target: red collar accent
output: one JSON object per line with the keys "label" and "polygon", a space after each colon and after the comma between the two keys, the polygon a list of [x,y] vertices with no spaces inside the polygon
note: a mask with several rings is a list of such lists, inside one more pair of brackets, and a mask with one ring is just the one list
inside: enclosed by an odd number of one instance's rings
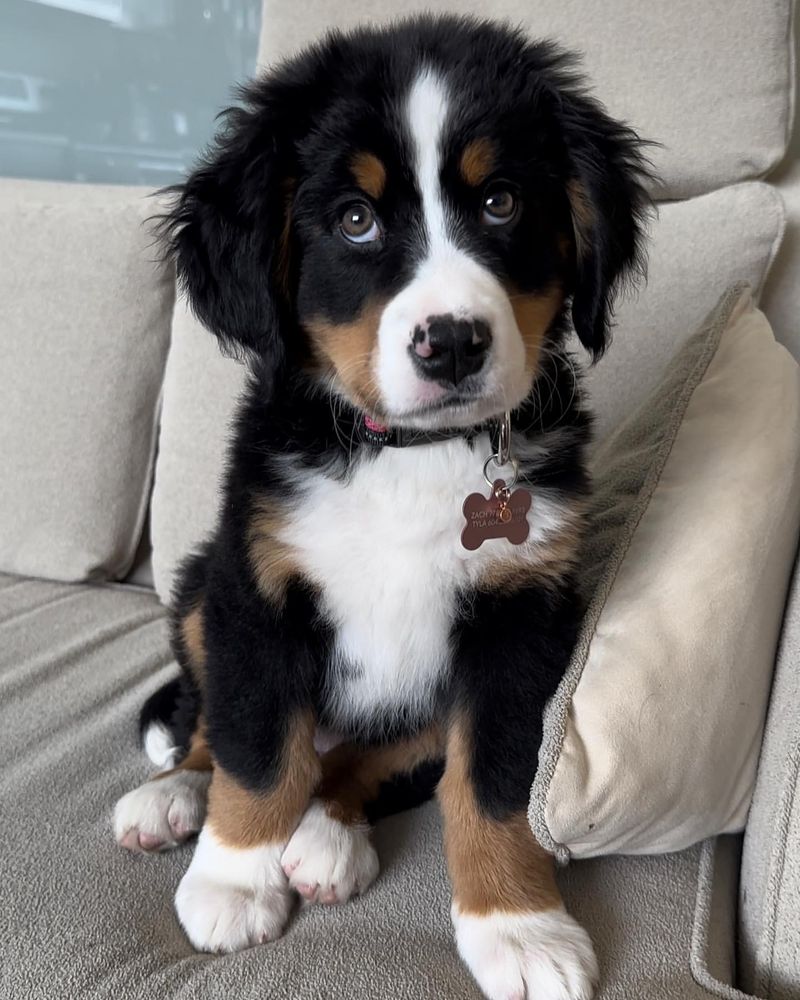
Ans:
{"label": "red collar accent", "polygon": [[388,433],[389,429],[387,426],[376,421],[366,414],[364,414],[364,425],[368,430],[378,434],[384,434]]}

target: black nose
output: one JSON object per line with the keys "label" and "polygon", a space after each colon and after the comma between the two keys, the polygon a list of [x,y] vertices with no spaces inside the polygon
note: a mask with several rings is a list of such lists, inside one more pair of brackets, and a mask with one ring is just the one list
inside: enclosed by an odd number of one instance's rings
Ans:
{"label": "black nose", "polygon": [[483,365],[492,339],[491,329],[484,319],[457,319],[450,314],[429,317],[425,327],[419,325],[415,328],[410,349],[413,361],[419,373],[424,377],[443,384],[456,386],[468,376],[477,373]]}

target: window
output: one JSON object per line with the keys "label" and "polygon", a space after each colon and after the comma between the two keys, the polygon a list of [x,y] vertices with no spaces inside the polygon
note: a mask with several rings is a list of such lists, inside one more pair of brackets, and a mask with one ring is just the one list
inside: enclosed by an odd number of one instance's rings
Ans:
{"label": "window", "polygon": [[178,180],[213,134],[215,114],[232,100],[234,85],[254,73],[262,0],[2,0],[0,12],[0,174],[22,177],[159,186]]}

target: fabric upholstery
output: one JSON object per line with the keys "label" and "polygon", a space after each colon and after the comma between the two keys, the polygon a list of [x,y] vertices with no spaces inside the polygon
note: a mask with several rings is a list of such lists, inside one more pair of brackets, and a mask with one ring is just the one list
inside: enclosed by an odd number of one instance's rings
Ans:
{"label": "fabric upholstery", "polygon": [[729,1000],[744,1000],[748,996],[730,983],[739,980],[734,976],[735,962],[735,928],[736,916],[734,900],[738,881],[738,869],[741,856],[741,837],[726,836],[703,842],[699,864],[698,884],[692,933],[690,968],[695,982],[711,995]]}
{"label": "fabric upholstery", "polygon": [[125,574],[132,561],[144,522],[150,488],[162,375],[168,343],[174,284],[170,268],[154,263],[153,239],[143,222],[156,209],[144,190],[4,180],[0,187],[0,337],[2,348],[0,376],[0,569],[63,580],[116,578]]}
{"label": "fabric upholstery", "polygon": [[800,996],[800,827],[800,732],[797,727],[800,714],[800,573],[796,572],[786,611],[776,674],[755,790],[744,845],[739,896],[739,948],[742,982],[749,989],[771,1000],[794,1000]]}
{"label": "fabric upholstery", "polygon": [[[789,349],[795,358],[800,359],[800,281],[798,277],[800,273],[800,160],[793,160],[773,178],[785,207],[786,217],[786,230],[779,254],[764,286],[762,306],[772,325],[777,339]],[[800,157],[800,140],[797,151]]]}
{"label": "fabric upholstery", "polygon": [[545,742],[531,806],[533,827],[547,847],[567,848],[574,856],[679,850],[709,835],[743,829],[751,798],[785,597],[797,546],[800,513],[800,367],[775,339],[763,314],[754,308],[748,290],[735,285],[676,357],[658,390],[601,446],[594,459],[595,511],[582,578],[599,577],[568,674],[548,709]]}
{"label": "fabric upholstery", "polygon": [[674,0],[670,3],[643,3],[639,0],[592,3],[581,0],[545,0],[532,5],[521,0],[504,0],[489,7],[478,0],[417,0],[399,5],[396,0],[311,0],[303,5],[301,17],[290,0],[264,0],[260,61],[264,65],[291,53],[331,27],[347,28],[366,20],[385,21],[402,14],[427,10],[509,18],[534,37],[552,38],[584,55],[584,66],[594,88],[611,113],[632,123],[643,136],[663,144],[652,149],[652,159],[663,181],[658,192],[660,198],[683,198],[765,173],[779,162],[786,149],[793,114],[791,0]]}
{"label": "fabric upholstery", "polygon": [[215,524],[226,448],[236,401],[244,384],[246,371],[243,365],[221,354],[216,341],[190,312],[182,297],[175,304],[172,328],[172,341],[165,369],[160,437],[151,510],[151,526],[153,577],[158,594],[168,603],[176,569],[182,558],[207,537]]}
{"label": "fabric upholstery", "polygon": [[686,201],[660,206],[650,239],[646,286],[623,297],[617,309],[613,342],[604,358],[586,374],[596,422],[596,440],[602,441],[616,424],[640,405],[654,389],[674,355],[729,286],[740,280],[748,282],[758,299],[780,247],[786,223],[782,198],[768,184],[753,182],[737,185]]}
{"label": "fabric upholstery", "polygon": [[[658,219],[653,221],[648,284],[637,296],[629,296],[618,309],[614,343],[605,358],[589,372],[587,381],[597,419],[597,435],[601,440],[621,417],[641,402],[657,382],[674,351],[729,285],[740,278],[760,289],[780,243],[784,219],[781,200],[767,184],[749,182],[682,203],[661,206]],[[175,310],[171,347],[166,366],[161,428],[152,505],[153,564],[156,589],[163,599],[168,601],[178,561],[210,533],[215,522],[223,458],[233,409],[246,374],[237,362],[221,357],[215,341],[179,302]],[[578,358],[586,355],[576,347]]]}
{"label": "fabric upholstery", "polygon": [[[383,873],[365,896],[341,908],[316,907],[301,912],[283,940],[225,958],[194,954],[181,931],[171,906],[174,890],[189,861],[191,847],[156,857],[131,856],[115,846],[109,821],[114,801],[148,774],[143,755],[136,747],[136,714],[143,698],[175,671],[168,651],[163,611],[154,596],[117,586],[67,585],[0,576],[0,798],[3,814],[2,878],[0,882],[0,995],[6,1000],[149,1000],[229,1000],[479,1000],[479,993],[457,959],[449,924],[449,902],[438,812],[433,804],[382,823],[376,832]],[[701,880],[701,864],[709,846],[666,857],[606,859],[575,863],[560,874],[568,906],[588,927],[599,953],[603,979],[599,1000],[689,1000],[729,994],[695,984],[691,969],[706,969],[705,955],[729,955],[731,945],[706,934],[700,919],[692,958],[692,927],[696,903],[713,891],[730,920],[735,884],[729,871]],[[729,960],[712,972],[732,975]]]}
{"label": "fabric upholstery", "polygon": [[[777,338],[800,360],[800,324],[796,321],[800,313],[800,283],[797,279],[800,272],[800,128],[794,127],[786,156],[777,169],[770,174],[770,182],[776,186],[785,203],[787,219],[787,225],[784,243],[764,289],[762,307],[770,320]],[[794,16],[794,39],[795,53],[800,43],[800,17]],[[797,101],[798,81],[795,74],[795,102]]]}

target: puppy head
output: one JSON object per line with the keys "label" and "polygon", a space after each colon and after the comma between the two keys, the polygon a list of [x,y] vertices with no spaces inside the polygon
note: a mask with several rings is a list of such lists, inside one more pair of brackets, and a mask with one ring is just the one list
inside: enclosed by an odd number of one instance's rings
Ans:
{"label": "puppy head", "polygon": [[505,26],[457,18],[418,18],[389,28],[334,35],[245,89],[242,106],[231,111],[208,159],[190,176],[164,226],[180,279],[200,319],[233,351],[257,358],[261,368],[302,367],[328,389],[381,421],[414,427],[467,426],[517,405],[528,395],[548,347],[564,334],[563,316],[569,308],[578,337],[595,358],[606,346],[612,300],[620,281],[638,267],[643,218],[648,207],[645,163],[638,138],[584,93],[567,57],[547,43],[531,43]]}

